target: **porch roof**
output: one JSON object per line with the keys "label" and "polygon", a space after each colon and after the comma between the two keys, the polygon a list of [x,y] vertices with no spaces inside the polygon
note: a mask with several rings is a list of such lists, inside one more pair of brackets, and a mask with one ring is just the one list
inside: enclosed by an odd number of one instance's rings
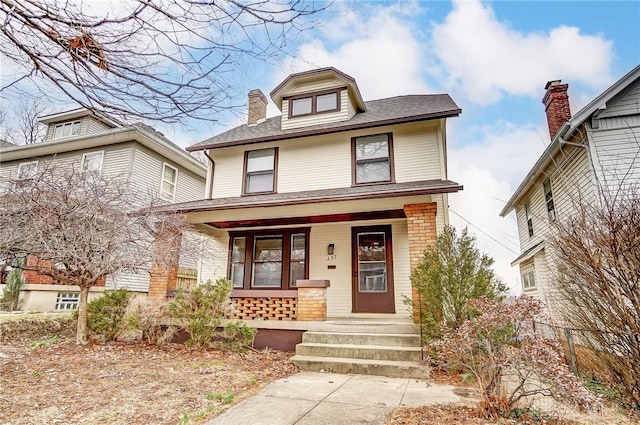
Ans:
{"label": "porch roof", "polygon": [[166,211],[184,213],[251,208],[257,208],[308,204],[326,202],[345,201],[436,194],[457,192],[463,189],[462,185],[449,180],[434,179],[422,181],[399,183],[392,183],[318,190],[295,192],[208,199],[167,205],[160,209]]}

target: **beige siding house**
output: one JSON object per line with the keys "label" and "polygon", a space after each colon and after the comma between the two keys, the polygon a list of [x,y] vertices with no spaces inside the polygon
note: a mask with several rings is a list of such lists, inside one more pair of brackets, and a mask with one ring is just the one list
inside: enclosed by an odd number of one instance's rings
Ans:
{"label": "beige siding house", "polygon": [[[189,147],[187,151],[204,151],[210,160],[207,182],[207,199],[176,204],[169,207],[188,215],[188,220],[210,234],[216,242],[218,253],[203,270],[203,277],[214,279],[225,277],[233,281],[234,317],[259,322],[257,326],[277,328],[285,323],[298,323],[299,329],[306,329],[302,323],[330,318],[412,320],[412,312],[404,300],[413,298],[409,272],[448,221],[448,194],[461,190],[462,186],[446,177],[446,120],[459,115],[461,110],[448,95],[409,95],[364,102],[354,78],[334,68],[324,68],[291,75],[269,94],[283,114],[266,119],[267,98],[259,89],[249,92],[249,117],[247,123]],[[163,297],[169,284],[158,281],[156,296]]]}
{"label": "beige siding house", "polygon": [[[192,201],[203,198],[205,190],[206,167],[181,148],[150,127],[143,125],[124,126],[96,116],[84,109],[80,109],[42,117],[41,122],[48,127],[43,142],[28,145],[0,147],[0,181],[7,181],[54,160],[57,166],[90,168],[110,177],[119,176],[126,178],[137,192],[159,197],[168,203]],[[22,308],[28,310],[55,310],[73,308],[77,303],[77,287],[51,284],[50,279],[29,275],[23,298]],[[149,290],[149,273],[110,276],[106,277],[106,288],[125,287],[142,295]],[[145,205],[144,197],[140,197],[140,203],[131,207],[141,207]],[[100,292],[105,288],[94,288],[95,292]]]}
{"label": "beige siding house", "polygon": [[568,86],[557,81],[548,82],[543,100],[547,113],[551,142],[500,213],[503,217],[515,211],[517,220],[521,254],[511,265],[520,267],[523,292],[544,300],[554,315],[554,296],[552,283],[556,269],[553,252],[545,243],[550,231],[550,223],[556,220],[561,221],[575,213],[575,202],[581,198],[597,203],[600,194],[618,191],[638,190],[640,183],[640,65],[606,90],[576,114],[571,116],[567,92]]}

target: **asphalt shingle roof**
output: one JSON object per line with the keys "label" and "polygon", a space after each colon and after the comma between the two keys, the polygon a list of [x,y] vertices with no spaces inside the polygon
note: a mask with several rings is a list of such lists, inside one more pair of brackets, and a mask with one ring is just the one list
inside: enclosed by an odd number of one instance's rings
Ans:
{"label": "asphalt shingle roof", "polygon": [[390,197],[423,195],[441,193],[450,193],[462,190],[462,186],[454,181],[437,179],[402,183],[391,183],[316,190],[284,193],[273,193],[260,195],[207,199],[168,205],[162,210],[181,212],[185,213],[190,212],[220,210],[291,205],[341,201]]}
{"label": "asphalt shingle roof", "polygon": [[361,128],[367,128],[392,124],[443,118],[460,115],[461,110],[448,94],[435,94],[431,95],[408,95],[382,99],[365,102],[367,111],[357,114],[348,121],[321,124],[285,130],[281,129],[281,116],[269,118],[259,124],[250,126],[245,124],[232,129],[191,146],[186,149],[190,151],[286,139],[338,132]]}

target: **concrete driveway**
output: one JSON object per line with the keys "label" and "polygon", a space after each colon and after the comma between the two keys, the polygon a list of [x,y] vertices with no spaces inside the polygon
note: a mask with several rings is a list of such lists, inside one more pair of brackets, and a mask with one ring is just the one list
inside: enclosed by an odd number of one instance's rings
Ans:
{"label": "concrete driveway", "polygon": [[209,425],[290,425],[384,424],[385,415],[394,408],[401,406],[414,407],[432,404],[456,403],[462,400],[452,392],[455,387],[446,385],[438,385],[425,381],[403,378],[392,378],[364,375],[349,375],[309,372],[300,372],[272,383],[255,396],[244,401],[207,423]]}

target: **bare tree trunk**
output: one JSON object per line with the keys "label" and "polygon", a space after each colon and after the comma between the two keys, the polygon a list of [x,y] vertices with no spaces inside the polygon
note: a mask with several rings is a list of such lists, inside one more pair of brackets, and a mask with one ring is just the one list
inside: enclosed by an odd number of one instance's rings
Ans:
{"label": "bare tree trunk", "polygon": [[78,309],[77,329],[76,342],[79,345],[88,345],[88,298],[90,287],[86,286],[80,286],[80,295]]}

